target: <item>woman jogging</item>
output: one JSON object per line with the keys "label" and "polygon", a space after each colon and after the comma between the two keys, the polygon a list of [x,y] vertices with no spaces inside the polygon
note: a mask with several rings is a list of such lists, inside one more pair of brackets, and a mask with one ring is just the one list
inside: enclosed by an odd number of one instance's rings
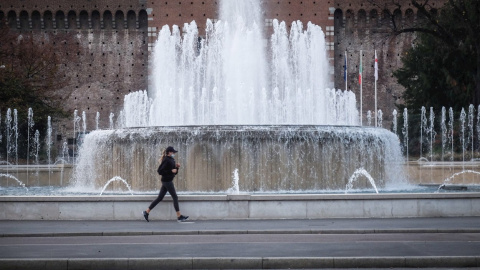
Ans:
{"label": "woman jogging", "polygon": [[143,215],[146,221],[149,222],[148,216],[151,210],[161,201],[162,201],[167,192],[171,195],[177,215],[177,219],[179,222],[183,222],[187,220],[188,216],[182,216],[179,209],[178,198],[174,185],[173,180],[178,171],[180,164],[176,163],[174,158],[174,154],[178,152],[172,146],[168,146],[162,154],[160,161],[160,165],[157,171],[162,177],[161,179],[162,185],[158,196],[149,206],[146,211],[143,211]]}

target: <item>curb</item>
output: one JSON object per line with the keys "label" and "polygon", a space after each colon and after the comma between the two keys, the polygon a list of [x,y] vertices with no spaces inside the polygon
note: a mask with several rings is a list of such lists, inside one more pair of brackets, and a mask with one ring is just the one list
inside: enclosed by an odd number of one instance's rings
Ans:
{"label": "curb", "polygon": [[62,232],[56,233],[52,232],[38,233],[10,233],[0,234],[0,238],[7,237],[63,237],[86,236],[131,236],[154,235],[219,235],[254,234],[381,234],[430,233],[480,233],[480,229],[417,229],[413,228],[411,229],[372,229],[346,230],[342,229],[336,230],[267,230],[206,230],[164,231],[138,231],[130,232],[120,231],[116,232],[112,231],[100,232]]}
{"label": "curb", "polygon": [[2,269],[47,269],[51,270],[62,269],[180,269],[296,269],[302,268],[304,269],[321,268],[396,268],[405,267],[409,268],[414,267],[420,268],[431,267],[480,267],[480,256],[453,256],[449,257],[441,256],[433,257],[227,257],[190,257],[168,258],[75,258],[65,259],[61,258],[55,259],[0,259],[0,265],[2,265]]}

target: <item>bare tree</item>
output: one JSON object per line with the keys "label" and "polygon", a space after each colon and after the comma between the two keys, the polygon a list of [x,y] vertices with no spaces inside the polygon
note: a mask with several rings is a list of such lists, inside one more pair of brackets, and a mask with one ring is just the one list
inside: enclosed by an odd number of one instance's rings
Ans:
{"label": "bare tree", "polygon": [[17,109],[20,133],[26,133],[27,113],[29,108],[33,108],[36,126],[43,135],[46,127],[47,117],[51,116],[57,119],[67,116],[62,103],[62,93],[65,94],[65,90],[60,93],[59,89],[64,89],[70,83],[70,71],[67,63],[74,61],[76,53],[81,51],[79,43],[74,35],[70,33],[60,33],[37,31],[33,32],[23,32],[10,29],[4,22],[0,22],[0,63],[1,67],[0,72],[0,112],[5,112],[8,108]]}

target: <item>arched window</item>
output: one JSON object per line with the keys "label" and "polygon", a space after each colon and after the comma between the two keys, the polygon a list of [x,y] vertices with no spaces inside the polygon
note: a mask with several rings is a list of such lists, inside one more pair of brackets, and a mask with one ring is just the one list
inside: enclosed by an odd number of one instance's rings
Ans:
{"label": "arched window", "polygon": [[91,22],[92,24],[92,29],[100,29],[101,27],[100,19],[100,15],[99,11],[96,10],[92,12]]}
{"label": "arched window", "polygon": [[134,11],[130,10],[127,14],[127,29],[136,29],[136,15]]}
{"label": "arched window", "polygon": [[5,15],[3,11],[0,10],[0,22],[4,20],[5,19]]}
{"label": "arched window", "polygon": [[[334,13],[334,47],[334,52],[339,52],[334,54],[334,63],[343,63],[338,66],[342,67],[344,62],[343,53],[342,53],[346,48],[345,44],[343,44],[343,41],[344,37],[341,33],[341,30],[342,32],[344,26],[343,21],[343,11],[340,9],[336,9]],[[335,69],[339,68],[336,64]]]}
{"label": "arched window", "polygon": [[11,29],[12,28],[17,28],[17,17],[15,11],[9,11],[7,16],[8,18],[7,17],[7,22]]}
{"label": "arched window", "polygon": [[[333,48],[335,52],[342,50],[344,50],[343,38],[341,34],[340,34],[343,29],[343,11],[340,9],[336,9],[334,13],[334,44]],[[336,61],[341,61],[338,57],[338,56],[339,55],[335,54],[334,60],[336,64],[338,62]]]}
{"label": "arched window", "polygon": [[32,29],[40,29],[42,28],[41,21],[41,17],[40,12],[36,11],[33,11],[31,17],[32,25]]}
{"label": "arched window", "polygon": [[415,18],[414,13],[412,9],[407,9],[405,12],[405,26],[408,27],[412,26],[414,23]]}
{"label": "arched window", "polygon": [[57,29],[62,29],[66,28],[65,23],[65,16],[63,12],[64,11],[57,11],[55,16],[56,26]]}
{"label": "arched window", "polygon": [[358,15],[357,22],[358,28],[366,28],[366,16],[367,18],[366,11],[362,9],[360,10],[359,11],[357,17]]}
{"label": "arched window", "polygon": [[66,26],[70,29],[75,29],[77,28],[76,15],[75,11],[71,10],[70,12],[69,10],[68,17],[68,26]]}
{"label": "arched window", "polygon": [[334,25],[335,29],[339,29],[343,27],[343,11],[340,9],[336,9],[334,13]]}
{"label": "arched window", "polygon": [[366,20],[367,15],[365,10],[361,9],[362,10],[359,10],[357,17],[357,29],[359,38],[362,39],[366,37],[366,29],[367,25]]}
{"label": "arched window", "polygon": [[17,16],[15,11],[9,11],[7,17],[7,22],[10,28],[15,29],[17,28]]}
{"label": "arched window", "polygon": [[347,10],[346,13],[346,23],[345,21],[346,34],[353,30],[354,28],[354,14],[352,10]]}
{"label": "arched window", "polygon": [[381,27],[390,27],[391,23],[391,14],[389,10],[385,9],[384,11],[383,9],[381,20]]}
{"label": "arched window", "polygon": [[104,12],[103,17],[103,23],[104,29],[112,29],[112,13],[108,10]]}
{"label": "arched window", "polygon": [[139,24],[139,28],[142,29],[147,29],[148,27],[148,15],[146,11],[145,10],[141,10],[139,13],[138,18]]}
{"label": "arched window", "polygon": [[88,15],[87,11],[83,10],[82,10],[79,15],[80,17],[80,28],[83,29],[89,29]]}
{"label": "arched window", "polygon": [[369,18],[370,27],[377,27],[378,25],[378,14],[377,10],[374,9],[370,11],[369,15],[370,19]]}
{"label": "arched window", "polygon": [[400,9],[396,9],[394,12],[393,17],[394,15],[394,21],[397,29],[401,28],[403,27],[402,22],[402,13]]}
{"label": "arched window", "polygon": [[25,10],[20,12],[20,29],[25,30],[30,28],[29,25],[29,17],[27,11],[26,12]]}
{"label": "arched window", "polygon": [[419,12],[417,14],[417,23],[423,24],[424,23],[427,21],[427,18],[423,13]]}
{"label": "arched window", "polygon": [[124,13],[121,11],[117,11],[115,15],[115,23],[116,29],[124,29],[124,21],[125,23],[124,17]]}
{"label": "arched window", "polygon": [[44,22],[44,28],[47,29],[53,29],[53,15],[51,11],[45,11],[43,16]]}

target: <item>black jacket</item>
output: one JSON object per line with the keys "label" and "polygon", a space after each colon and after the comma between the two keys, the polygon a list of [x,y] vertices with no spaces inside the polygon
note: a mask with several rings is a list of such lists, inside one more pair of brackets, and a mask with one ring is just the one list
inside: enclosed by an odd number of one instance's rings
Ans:
{"label": "black jacket", "polygon": [[[162,176],[161,181],[164,182],[172,182],[175,176],[178,172],[178,168],[176,168],[176,163],[174,158],[169,156],[166,156],[165,158],[159,166],[157,170],[158,174]],[[173,169],[177,169],[177,173],[173,173],[172,171]]]}

